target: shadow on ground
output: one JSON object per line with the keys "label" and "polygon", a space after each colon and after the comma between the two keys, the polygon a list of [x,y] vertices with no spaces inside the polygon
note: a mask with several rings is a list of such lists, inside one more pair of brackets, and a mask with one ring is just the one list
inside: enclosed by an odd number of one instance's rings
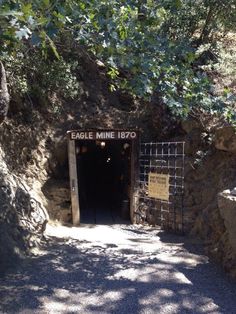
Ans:
{"label": "shadow on ground", "polygon": [[[106,243],[100,245],[93,243],[71,239],[65,240],[51,237],[44,255],[38,256],[25,263],[21,269],[14,273],[9,274],[5,279],[0,281],[0,308],[2,312],[9,313],[182,313],[236,313],[236,285],[220,272],[217,267],[200,258],[198,265],[192,265],[186,261],[192,255],[177,245],[173,250],[167,245],[159,248],[157,253],[148,253],[143,251],[141,246],[137,249],[136,244],[141,241],[145,247],[149,240],[143,236],[147,231],[131,230],[129,236],[130,242],[133,238],[133,246],[125,249],[109,242],[109,234]],[[174,242],[178,244],[183,241],[183,237],[178,238],[162,233],[158,236],[168,243]],[[187,244],[192,253],[199,253],[199,246]],[[136,238],[131,237],[134,233]]]}

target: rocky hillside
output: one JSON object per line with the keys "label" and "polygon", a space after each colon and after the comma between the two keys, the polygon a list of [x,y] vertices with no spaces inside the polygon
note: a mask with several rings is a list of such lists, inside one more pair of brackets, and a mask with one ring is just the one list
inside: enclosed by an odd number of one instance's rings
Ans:
{"label": "rocky hillside", "polygon": [[[70,129],[83,128],[131,128],[138,127],[141,131],[143,140],[160,141],[164,139],[172,140],[179,139],[186,141],[186,180],[184,206],[186,231],[196,236],[200,236],[205,242],[209,254],[221,262],[228,271],[235,275],[236,263],[235,236],[232,224],[236,202],[235,197],[231,192],[236,185],[236,137],[234,128],[224,126],[211,128],[205,127],[196,119],[188,120],[181,124],[172,118],[168,110],[154,99],[151,103],[135,100],[131,97],[121,92],[110,92],[104,65],[82,53],[78,54],[80,66],[76,74],[80,89],[80,97],[69,101],[56,95],[50,95],[50,101],[53,106],[44,107],[40,98],[31,98],[31,102],[39,102],[33,107],[29,105],[29,100],[13,98],[11,102],[8,117],[0,126],[0,157],[1,161],[0,176],[1,181],[0,212],[0,241],[1,259],[0,266],[3,271],[8,265],[13,264],[32,247],[38,244],[42,236],[45,225],[48,219],[64,220],[70,210],[70,203],[68,181],[68,168],[66,131]],[[55,105],[60,108],[59,112],[55,112]]]}
{"label": "rocky hillside", "polygon": [[[79,58],[84,65],[77,75],[81,90],[81,96],[68,104],[64,98],[50,99],[52,105],[47,107],[39,104],[40,98],[30,100],[36,102],[35,107],[30,106],[29,99],[20,98],[13,93],[7,118],[0,126],[0,158],[1,162],[0,171],[1,185],[0,210],[1,236],[1,258],[0,267],[3,272],[8,266],[17,264],[18,258],[23,257],[29,250],[40,242],[48,218],[53,219],[64,220],[70,208],[70,204],[68,175],[67,140],[66,134],[67,130],[75,128],[92,128],[97,127],[105,128],[138,127],[142,130],[144,138],[162,138],[169,132],[168,126],[168,118],[160,119],[164,115],[165,109],[137,102],[126,95],[109,91],[108,84],[103,66],[84,55]],[[55,101],[60,108],[60,113],[53,111]]]}

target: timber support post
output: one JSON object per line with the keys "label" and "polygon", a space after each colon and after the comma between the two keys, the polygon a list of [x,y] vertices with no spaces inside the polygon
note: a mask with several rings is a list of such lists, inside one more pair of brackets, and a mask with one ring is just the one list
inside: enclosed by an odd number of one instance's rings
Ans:
{"label": "timber support post", "polygon": [[75,144],[75,140],[71,140],[69,136],[68,137],[68,153],[69,171],[70,181],[71,199],[72,215],[72,219],[73,225],[78,226],[80,223],[80,214],[79,197],[78,188],[77,167],[76,157]]}

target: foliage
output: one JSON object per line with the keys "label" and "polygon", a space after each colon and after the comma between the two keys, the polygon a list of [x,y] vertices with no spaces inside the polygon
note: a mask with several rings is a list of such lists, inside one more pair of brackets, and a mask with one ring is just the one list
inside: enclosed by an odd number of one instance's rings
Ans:
{"label": "foliage", "polygon": [[56,35],[60,29],[64,27],[67,22],[67,16],[64,15],[64,1],[38,0],[34,1],[14,0],[0,0],[0,45],[3,51],[13,52],[18,44],[23,41],[26,44],[28,40],[31,45],[40,45],[44,49],[47,43],[59,59],[52,37]]}
{"label": "foliage", "polygon": [[81,88],[76,76],[75,71],[78,66],[78,62],[76,61],[67,62],[61,57],[58,61],[57,59],[53,60],[44,59],[39,51],[32,51],[30,55],[26,58],[21,48],[14,56],[5,55],[3,58],[8,75],[9,81],[9,85],[12,95],[16,95],[22,97],[26,94],[46,99],[54,94],[62,98],[69,99],[73,99],[79,96],[81,92]]}
{"label": "foliage", "polygon": [[[74,73],[74,71],[79,64],[75,61],[67,62],[61,58],[59,60],[55,60],[49,64],[44,60],[40,62],[35,66],[33,76],[31,73],[31,83],[33,79],[33,86],[31,86],[31,91],[35,85],[37,86],[40,80],[40,89],[45,95],[55,93],[59,96],[63,98],[69,99],[73,99],[80,94],[80,86]],[[40,65],[40,71],[36,68]]]}
{"label": "foliage", "polygon": [[[201,67],[202,63],[201,59],[204,49],[199,53],[203,44],[209,44],[208,49],[212,49],[219,36],[223,36],[226,32],[235,30],[236,22],[235,0],[162,0],[158,1],[152,0],[118,0],[82,0],[78,1],[72,0],[55,1],[51,0],[36,1],[12,0],[1,0],[0,27],[2,53],[15,52],[17,46],[24,44],[26,46],[40,46],[44,56],[48,54],[48,45],[59,61],[60,57],[56,46],[60,32],[67,33],[107,65],[109,75],[111,79],[111,90],[120,89],[125,89],[135,97],[150,99],[156,94],[160,102],[165,103],[175,115],[187,116],[191,109],[197,106],[212,112],[219,112],[233,119],[232,106],[233,98],[229,99],[228,95],[216,96],[211,93],[211,84],[205,72]],[[51,64],[50,77],[56,75],[57,64],[54,60]],[[68,85],[73,85],[74,81],[69,79]],[[64,79],[58,77],[59,81]]]}

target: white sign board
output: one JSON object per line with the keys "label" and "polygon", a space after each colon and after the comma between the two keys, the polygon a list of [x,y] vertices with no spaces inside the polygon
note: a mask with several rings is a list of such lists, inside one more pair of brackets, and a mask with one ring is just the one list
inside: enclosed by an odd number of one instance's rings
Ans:
{"label": "white sign board", "polygon": [[71,141],[72,140],[120,140],[132,140],[137,139],[137,131],[127,131],[123,130],[119,131],[117,130],[113,130],[115,131],[71,131],[69,132]]}
{"label": "white sign board", "polygon": [[169,175],[165,174],[149,173],[148,180],[148,196],[153,198],[169,201]]}

